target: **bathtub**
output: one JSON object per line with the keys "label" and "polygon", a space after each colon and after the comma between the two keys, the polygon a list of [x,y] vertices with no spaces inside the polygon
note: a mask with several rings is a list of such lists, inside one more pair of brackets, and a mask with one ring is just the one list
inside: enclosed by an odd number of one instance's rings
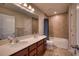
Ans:
{"label": "bathtub", "polygon": [[68,48],[68,39],[62,38],[53,37],[49,37],[49,40],[47,40],[47,48],[50,49],[54,47],[52,46],[55,46],[59,48],[69,49]]}

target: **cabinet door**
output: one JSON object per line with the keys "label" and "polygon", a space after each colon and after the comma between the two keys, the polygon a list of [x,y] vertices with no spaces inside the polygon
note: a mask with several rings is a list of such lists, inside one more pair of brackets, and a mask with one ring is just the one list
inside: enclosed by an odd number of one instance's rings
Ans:
{"label": "cabinet door", "polygon": [[43,43],[44,51],[45,52],[47,48],[46,39],[44,39],[44,45]]}
{"label": "cabinet door", "polygon": [[36,53],[37,44],[36,43],[30,46],[29,47],[29,56],[33,56],[37,54]]}
{"label": "cabinet door", "polygon": [[36,54],[36,49],[32,50],[30,53],[29,51],[29,56],[35,56]]}
{"label": "cabinet door", "polygon": [[37,49],[37,54],[38,56],[43,55],[44,51],[44,44],[41,44]]}
{"label": "cabinet door", "polygon": [[44,39],[40,41],[37,43],[37,46],[39,46],[44,43]]}
{"label": "cabinet door", "polygon": [[36,43],[30,46],[29,47],[29,52],[37,48],[36,47],[37,44]]}

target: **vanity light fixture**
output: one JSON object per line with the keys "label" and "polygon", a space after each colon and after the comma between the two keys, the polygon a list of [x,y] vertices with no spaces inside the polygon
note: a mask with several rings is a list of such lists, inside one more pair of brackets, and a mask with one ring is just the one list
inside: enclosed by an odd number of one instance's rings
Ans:
{"label": "vanity light fixture", "polygon": [[27,10],[33,13],[34,13],[35,9],[30,5],[26,3],[19,3],[20,6],[24,8],[29,9]]}

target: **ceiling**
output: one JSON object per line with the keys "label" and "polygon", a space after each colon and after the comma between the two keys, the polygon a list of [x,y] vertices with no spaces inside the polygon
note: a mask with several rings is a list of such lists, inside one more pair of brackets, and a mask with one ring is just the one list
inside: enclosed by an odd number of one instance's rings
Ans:
{"label": "ceiling", "polygon": [[68,11],[68,6],[71,4],[67,3],[32,3],[43,12],[48,16],[51,16],[57,14],[64,13]]}

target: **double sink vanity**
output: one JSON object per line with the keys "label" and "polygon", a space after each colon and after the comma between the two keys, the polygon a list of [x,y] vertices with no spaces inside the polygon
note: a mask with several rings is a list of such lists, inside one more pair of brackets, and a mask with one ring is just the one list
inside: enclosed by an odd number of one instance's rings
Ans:
{"label": "double sink vanity", "polygon": [[34,35],[29,35],[27,36],[16,37],[15,39],[16,39],[20,40],[18,42],[13,44],[9,43],[4,44],[0,46],[0,56],[38,56],[43,55],[46,49],[46,36],[44,35],[37,35],[35,38]]}
{"label": "double sink vanity", "polygon": [[[39,15],[35,13],[37,12],[32,13],[34,12],[29,12],[29,11],[25,9],[26,8],[22,6],[23,4],[22,5],[18,4],[10,3],[12,4],[3,3],[5,4],[1,4],[0,7],[1,5],[0,10],[1,8],[0,13],[0,56],[31,56],[38,55],[36,56],[43,55],[44,51],[45,53],[46,47],[46,36],[44,35],[40,35],[38,34],[42,34],[39,30],[44,31],[43,30],[43,29],[41,30],[41,27],[40,29],[39,25],[42,26],[44,25],[39,24]],[[36,34],[38,35],[35,35]]]}

